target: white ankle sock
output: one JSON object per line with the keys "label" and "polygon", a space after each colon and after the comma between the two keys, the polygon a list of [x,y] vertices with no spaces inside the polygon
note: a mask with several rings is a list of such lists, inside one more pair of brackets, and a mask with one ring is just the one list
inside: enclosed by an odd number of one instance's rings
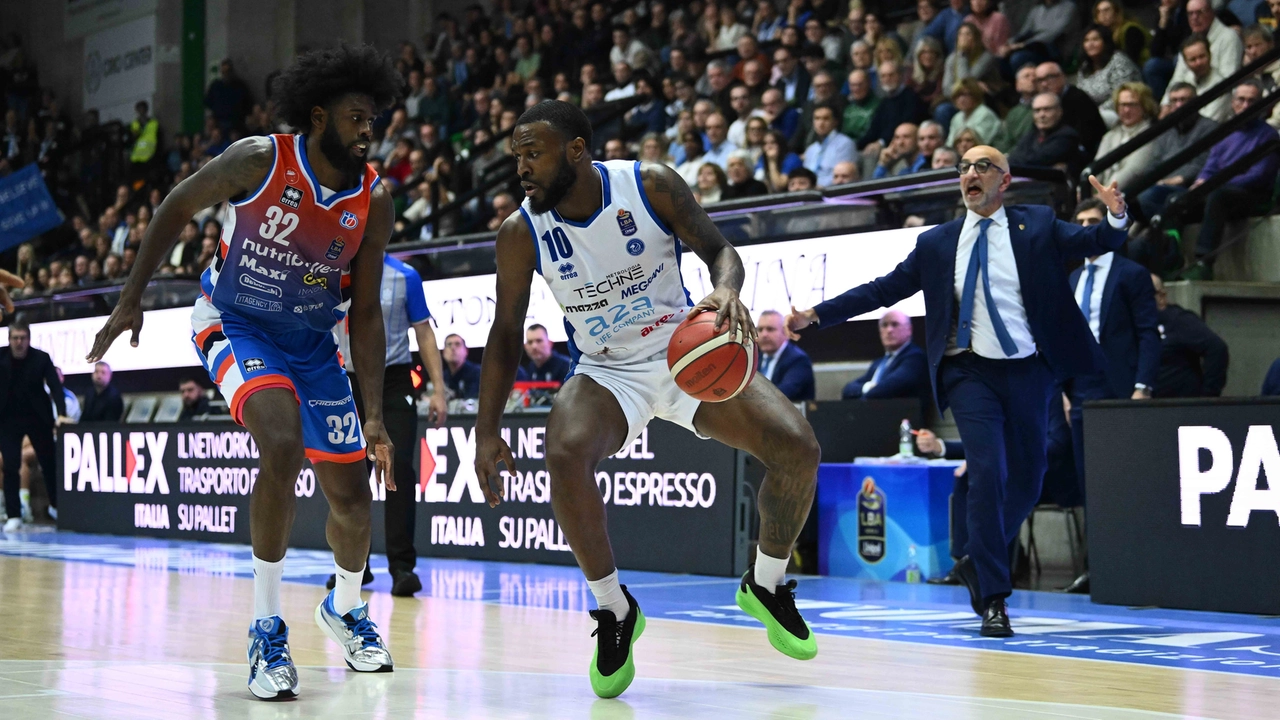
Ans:
{"label": "white ankle sock", "polygon": [[778,585],[783,583],[789,558],[775,558],[758,550],[754,567],[754,582],[761,587],[772,593]]}
{"label": "white ankle sock", "polygon": [[283,571],[284,559],[274,562],[269,562],[253,556],[254,578],[254,619],[281,615],[280,587]]}
{"label": "white ankle sock", "polygon": [[617,621],[621,622],[627,618],[630,608],[619,582],[617,569],[606,577],[594,581],[588,580],[587,583],[597,601],[599,609],[612,611]]}
{"label": "white ankle sock", "polygon": [[30,489],[20,489],[19,492],[20,500],[20,504],[23,509],[26,509],[30,507]]}
{"label": "white ankle sock", "polygon": [[344,615],[363,604],[360,593],[364,570],[364,565],[359,570],[351,571],[346,570],[335,563],[335,583],[333,604],[336,612],[340,615]]}

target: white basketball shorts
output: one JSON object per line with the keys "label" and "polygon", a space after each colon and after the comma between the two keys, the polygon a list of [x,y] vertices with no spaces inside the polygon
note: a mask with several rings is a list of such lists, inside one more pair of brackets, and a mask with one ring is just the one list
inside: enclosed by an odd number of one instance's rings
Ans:
{"label": "white basketball shorts", "polygon": [[684,427],[703,440],[708,438],[698,433],[694,425],[694,416],[702,402],[681,391],[668,370],[665,350],[655,359],[626,363],[602,361],[583,355],[573,371],[573,375],[584,375],[611,392],[620,405],[628,424],[627,436],[619,449],[634,441],[652,418],[657,417]]}

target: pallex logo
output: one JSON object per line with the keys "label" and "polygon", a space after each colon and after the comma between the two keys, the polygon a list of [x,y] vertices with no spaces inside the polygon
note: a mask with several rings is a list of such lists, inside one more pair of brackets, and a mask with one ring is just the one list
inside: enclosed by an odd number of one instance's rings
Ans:
{"label": "pallex logo", "polygon": [[[446,428],[428,428],[421,442],[419,491],[422,502],[459,502],[464,491],[468,492],[471,502],[484,503],[484,497],[474,469],[475,449],[475,428],[450,427]],[[447,482],[448,459],[442,452],[448,445],[451,437],[458,459],[458,465],[451,483]]]}
{"label": "pallex logo", "polygon": [[168,432],[115,432],[86,433],[68,432],[64,433],[64,455],[63,462],[64,490],[82,492],[88,488],[95,492],[150,494],[158,492],[167,496],[170,490],[163,464],[163,459],[169,436]]}
{"label": "pallex logo", "polygon": [[[1267,425],[1249,426],[1240,456],[1238,471],[1234,461],[1235,456],[1231,441],[1224,431],[1211,426],[1185,426],[1178,429],[1179,476],[1181,500],[1181,521],[1184,526],[1202,526],[1201,497],[1225,491],[1235,477],[1235,485],[1226,526],[1242,528],[1248,527],[1253,511],[1273,512],[1275,522],[1280,523],[1280,456],[1273,428]],[[1266,475],[1268,488],[1259,487],[1260,475]],[[1207,452],[1209,461],[1207,468],[1202,465],[1202,455]]]}

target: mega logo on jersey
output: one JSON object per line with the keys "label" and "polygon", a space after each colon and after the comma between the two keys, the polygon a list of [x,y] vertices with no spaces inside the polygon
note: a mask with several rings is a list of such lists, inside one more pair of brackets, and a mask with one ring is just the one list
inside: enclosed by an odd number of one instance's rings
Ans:
{"label": "mega logo on jersey", "polygon": [[143,494],[159,493],[165,495],[171,493],[162,460],[169,437],[169,432],[113,432],[65,432],[63,442],[63,461],[64,491],[86,491]]}

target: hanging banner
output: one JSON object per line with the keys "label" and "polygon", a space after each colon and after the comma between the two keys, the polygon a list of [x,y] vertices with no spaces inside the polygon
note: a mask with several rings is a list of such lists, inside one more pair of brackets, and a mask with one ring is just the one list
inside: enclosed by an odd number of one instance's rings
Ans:
{"label": "hanging banner", "polygon": [[113,120],[130,121],[135,117],[134,106],[140,99],[151,103],[156,88],[155,49],[155,17],[153,14],[92,34],[84,39],[84,70],[83,105],[85,109],[97,109],[102,122]]}
{"label": "hanging banner", "polygon": [[31,164],[0,180],[0,253],[61,224],[64,218],[53,202],[38,167]]}

